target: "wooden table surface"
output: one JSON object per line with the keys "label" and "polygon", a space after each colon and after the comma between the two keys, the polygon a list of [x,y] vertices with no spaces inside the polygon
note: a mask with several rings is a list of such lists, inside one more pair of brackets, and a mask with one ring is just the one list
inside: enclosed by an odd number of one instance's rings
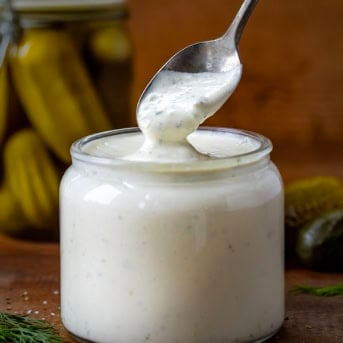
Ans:
{"label": "wooden table surface", "polygon": [[[4,237],[0,237],[0,311],[28,314],[35,318],[43,318],[57,327],[61,334],[70,342],[74,342],[63,329],[60,321],[59,294],[59,268],[58,245],[15,241]],[[286,273],[286,305],[287,311],[285,321],[281,331],[268,342],[275,343],[279,342],[292,343],[343,343],[343,297],[336,297],[326,298],[307,295],[295,295],[288,292],[297,284],[329,285],[343,281],[343,274],[320,273],[302,269],[288,269]]]}

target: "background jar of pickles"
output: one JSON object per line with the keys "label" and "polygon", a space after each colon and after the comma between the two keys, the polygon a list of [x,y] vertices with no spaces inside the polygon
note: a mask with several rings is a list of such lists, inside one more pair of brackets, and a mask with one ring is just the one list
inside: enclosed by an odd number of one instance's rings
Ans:
{"label": "background jar of pickles", "polygon": [[125,24],[128,13],[127,5],[124,0],[30,0],[1,1],[0,90],[0,150],[1,154],[0,221],[0,232],[25,238],[44,239],[57,239],[58,201],[58,188],[61,175],[70,161],[69,148],[72,142],[81,137],[97,131],[131,126],[129,117],[130,87],[132,75],[131,44]]}

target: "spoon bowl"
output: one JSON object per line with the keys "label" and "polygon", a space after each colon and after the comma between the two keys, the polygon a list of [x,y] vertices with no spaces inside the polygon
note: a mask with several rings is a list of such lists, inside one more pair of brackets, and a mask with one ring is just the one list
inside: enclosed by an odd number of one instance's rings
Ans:
{"label": "spoon bowl", "polygon": [[[160,73],[163,71],[171,71],[189,73],[198,73],[207,72],[211,73],[228,72],[241,66],[239,54],[238,46],[242,32],[258,0],[244,0],[232,23],[227,31],[219,38],[212,40],[200,42],[193,44],[184,48],[169,59],[155,75],[148,84],[144,90],[138,102],[137,111],[140,105]],[[237,81],[233,88],[238,87],[239,79]]]}

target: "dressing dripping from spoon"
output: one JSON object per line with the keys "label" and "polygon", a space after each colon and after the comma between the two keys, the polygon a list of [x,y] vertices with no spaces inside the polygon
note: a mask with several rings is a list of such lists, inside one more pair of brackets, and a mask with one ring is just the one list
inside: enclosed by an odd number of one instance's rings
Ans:
{"label": "dressing dripping from spoon", "polygon": [[238,51],[238,44],[244,27],[258,0],[245,0],[235,17],[231,25],[224,35],[216,39],[197,43],[184,48],[176,54],[156,73],[143,92],[137,106],[137,122],[146,139],[143,145],[136,153],[127,157],[128,159],[143,160],[171,161],[181,162],[187,160],[208,158],[207,156],[199,153],[187,140],[188,136],[198,128],[206,119],[214,114],[227,100],[239,84],[242,73],[242,66]]}

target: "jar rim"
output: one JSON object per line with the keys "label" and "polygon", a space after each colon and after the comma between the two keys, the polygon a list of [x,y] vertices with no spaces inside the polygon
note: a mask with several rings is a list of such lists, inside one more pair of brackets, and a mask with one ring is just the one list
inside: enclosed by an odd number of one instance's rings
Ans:
{"label": "jar rim", "polygon": [[184,173],[193,172],[216,171],[240,167],[255,163],[260,161],[269,155],[273,148],[272,143],[268,138],[258,133],[246,130],[230,128],[202,126],[196,130],[202,132],[202,131],[223,133],[238,135],[255,140],[258,144],[257,148],[247,152],[227,157],[193,161],[167,162],[132,160],[120,158],[96,156],[83,150],[85,145],[96,140],[115,135],[141,133],[140,129],[136,127],[131,128],[117,129],[97,133],[86,136],[78,140],[73,143],[70,150],[73,162],[78,161],[94,165],[135,170],[166,173],[171,172],[179,172]]}

